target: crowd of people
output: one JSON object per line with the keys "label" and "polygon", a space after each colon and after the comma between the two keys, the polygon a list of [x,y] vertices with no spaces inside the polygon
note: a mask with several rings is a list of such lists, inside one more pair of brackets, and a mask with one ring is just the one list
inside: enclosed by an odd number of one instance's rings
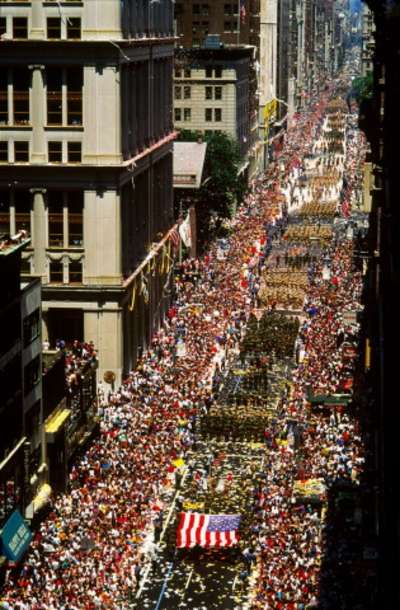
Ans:
{"label": "crowd of people", "polygon": [[[216,244],[201,260],[182,262],[175,285],[176,296],[162,328],[155,335],[151,345],[117,391],[103,394],[100,406],[100,434],[76,461],[70,474],[70,491],[55,498],[49,516],[39,527],[23,565],[8,571],[3,596],[2,606],[11,610],[94,610],[98,608],[125,610],[131,607],[140,580],[148,544],[163,521],[163,515],[173,495],[177,464],[194,444],[196,415],[207,411],[214,403],[210,381],[216,362],[223,363],[232,349],[237,351],[250,313],[256,304],[260,273],[277,249],[282,252],[282,261],[287,267],[289,256],[304,258],[306,269],[310,250],[305,243],[282,243],[289,216],[304,203],[301,188],[292,194],[305,170],[303,159],[312,153],[313,143],[321,137],[332,150],[326,158],[330,164],[337,147],[323,135],[327,108],[338,83],[332,83],[323,91],[317,103],[298,117],[278,158],[264,177],[254,182],[250,192],[231,224],[231,234],[226,257],[217,256]],[[336,391],[345,376],[337,334],[357,331],[343,324],[342,309],[356,307],[361,281],[359,275],[351,274],[351,244],[340,237],[329,249],[331,276],[329,285],[321,277],[321,262],[315,261],[305,306],[308,317],[299,330],[305,356],[295,372],[293,391],[282,398],[282,411],[303,424],[303,460],[299,467],[291,443],[276,443],[274,430],[268,437],[268,456],[263,483],[257,491],[256,518],[252,541],[259,557],[259,576],[252,607],[262,610],[277,608],[300,609],[312,608],[318,592],[316,575],[323,546],[320,510],[291,504],[290,486],[295,478],[324,477],[328,482],[340,476],[356,479],[363,458],[354,424],[347,416],[306,426],[305,393],[311,384],[314,393]],[[349,202],[356,184],[357,156],[354,151],[354,174],[347,178],[346,195]],[[82,350],[69,356],[70,374],[82,355]],[[177,343],[184,344],[184,351],[178,352]],[[339,170],[345,164],[339,156]]]}

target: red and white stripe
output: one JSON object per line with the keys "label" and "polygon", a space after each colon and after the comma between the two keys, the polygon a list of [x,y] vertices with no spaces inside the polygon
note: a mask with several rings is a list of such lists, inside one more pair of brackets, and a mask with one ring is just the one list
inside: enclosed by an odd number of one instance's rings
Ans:
{"label": "red and white stripe", "polygon": [[211,515],[199,514],[201,513],[182,512],[177,531],[177,540],[176,544],[177,548],[193,548],[194,546],[209,547],[228,547],[233,546],[238,543],[239,538],[236,530],[226,531],[220,531],[208,532],[207,529]]}

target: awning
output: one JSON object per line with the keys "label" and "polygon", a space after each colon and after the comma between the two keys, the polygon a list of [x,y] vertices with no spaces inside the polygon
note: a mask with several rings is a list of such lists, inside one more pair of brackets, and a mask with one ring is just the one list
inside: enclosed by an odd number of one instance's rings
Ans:
{"label": "awning", "polygon": [[38,492],[34,498],[32,502],[33,506],[33,511],[34,513],[42,508],[50,499],[51,494],[52,490],[49,484],[45,483],[40,488]]}
{"label": "awning", "polygon": [[207,143],[189,142],[174,142],[173,149],[173,184],[174,188],[179,188],[200,189],[207,147]]}
{"label": "awning", "polygon": [[54,441],[54,437],[64,424],[71,414],[71,409],[59,409],[49,417],[45,425],[45,430],[48,442]]}

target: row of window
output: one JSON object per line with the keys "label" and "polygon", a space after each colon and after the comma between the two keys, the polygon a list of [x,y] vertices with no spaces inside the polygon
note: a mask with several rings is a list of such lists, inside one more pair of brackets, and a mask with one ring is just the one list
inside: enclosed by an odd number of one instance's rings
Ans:
{"label": "row of window", "polygon": [[[47,67],[45,71],[45,75],[47,94],[47,125],[66,125],[77,126],[82,125],[82,103],[83,69],[78,67],[72,68]],[[11,70],[0,70],[0,124],[26,125],[30,123],[30,107],[31,71],[27,68],[18,68]],[[65,91],[65,97],[63,97],[63,87]]]}
{"label": "row of window", "polygon": [[[216,121],[217,123],[222,121],[222,108],[205,108],[205,121],[208,122]],[[185,122],[190,122],[192,117],[191,114],[191,108],[174,108],[174,117],[176,122],[184,121]]]}
{"label": "row of window", "polygon": [[[67,148],[65,162],[63,156],[63,142],[59,141],[48,141],[48,163],[61,163],[66,162],[71,163],[81,163],[82,159],[82,142],[67,142]],[[14,145],[14,162],[24,162],[28,163],[30,159],[30,141],[15,141],[9,143]],[[0,141],[0,163],[6,163],[10,162],[10,147],[8,141]]]}
{"label": "row of window", "polygon": [[[48,191],[46,196],[48,211],[48,247],[66,248],[83,246],[83,195],[82,191],[76,192]],[[31,223],[32,196],[28,191],[15,192],[15,204],[11,205],[9,192],[3,191],[0,194],[0,234],[16,233],[23,229],[27,230],[31,235],[32,231]]]}
{"label": "row of window", "polygon": [[[49,17],[47,20],[47,39],[61,39],[62,37],[71,40],[81,39],[81,19],[76,17],[68,17],[65,21],[65,33],[62,31],[63,23],[62,19],[57,17]],[[29,26],[28,25],[28,17],[11,17],[8,19],[12,19],[10,31],[12,34],[12,38],[18,40],[24,40],[28,39]],[[0,17],[0,37],[4,38],[7,33],[7,17]]]}
{"label": "row of window", "polygon": [[[208,100],[213,99],[218,100],[222,100],[222,86],[216,86],[214,87],[210,86],[205,86],[205,99]],[[174,96],[176,100],[185,99],[191,99],[191,86],[182,86],[178,85],[174,87]]]}
{"label": "row of window", "polygon": [[[222,78],[222,66],[218,66],[214,67],[205,67],[205,74],[206,78]],[[191,69],[187,68],[183,69],[178,67],[175,70],[175,78],[191,78],[192,74]]]}
{"label": "row of window", "polygon": [[83,278],[83,268],[82,261],[70,261],[67,266],[61,261],[50,261],[49,266],[49,283],[60,284],[66,283],[71,284],[82,284]]}

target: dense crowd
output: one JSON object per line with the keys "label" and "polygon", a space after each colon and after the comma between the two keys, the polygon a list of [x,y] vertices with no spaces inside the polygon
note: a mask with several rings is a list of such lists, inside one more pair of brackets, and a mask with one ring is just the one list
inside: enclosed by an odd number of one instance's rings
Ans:
{"label": "dense crowd", "polygon": [[[275,250],[283,252],[281,261],[287,268],[293,255],[309,263],[310,250],[304,243],[281,244],[289,216],[308,199],[298,181],[305,172],[304,158],[312,153],[313,144],[326,126],[326,109],[337,84],[333,82],[309,111],[298,116],[284,147],[265,177],[253,183],[252,189],[231,224],[229,248],[223,257],[214,245],[203,259],[183,261],[176,277],[175,296],[164,325],[154,336],[151,346],[118,390],[103,394],[100,407],[100,434],[72,468],[69,492],[55,498],[48,518],[40,525],[22,568],[8,571],[2,606],[14,610],[93,610],[103,608],[122,610],[130,607],[140,578],[144,560],[155,530],[162,527],[165,509],[173,495],[176,463],[193,446],[196,414],[209,409],[214,401],[209,382],[216,362],[223,364],[231,349],[237,349],[250,312],[256,304],[261,272],[273,258]],[[295,372],[293,392],[283,398],[283,410],[301,423],[304,455],[301,464],[296,461],[290,435],[280,444],[271,433],[264,482],[257,491],[257,522],[251,542],[260,555],[260,577],[256,588],[255,609],[284,608],[299,610],[316,605],[318,564],[323,544],[319,509],[293,505],[290,488],[294,479],[323,477],[328,483],[337,476],[355,478],[363,460],[354,425],[346,415],[309,426],[305,406],[305,395],[311,385],[313,393],[330,393],[345,384],[346,374],[340,355],[339,335],[357,331],[344,325],[341,314],[344,308],[356,308],[361,279],[351,273],[351,245],[340,237],[329,249],[331,279],[328,286],[321,276],[322,263],[315,260],[305,306],[306,320],[299,329],[303,358]],[[87,348],[76,345],[67,361],[71,376]],[[353,150],[354,167],[346,185],[346,196],[352,202],[352,191],[357,185],[357,154]],[[340,146],[329,136],[328,168]],[[336,165],[339,181],[344,162],[341,151]],[[94,346],[89,346],[89,357],[95,357]],[[184,352],[178,352],[177,344],[184,344]],[[340,121],[334,127],[342,129]],[[338,187],[335,197],[343,190]]]}

